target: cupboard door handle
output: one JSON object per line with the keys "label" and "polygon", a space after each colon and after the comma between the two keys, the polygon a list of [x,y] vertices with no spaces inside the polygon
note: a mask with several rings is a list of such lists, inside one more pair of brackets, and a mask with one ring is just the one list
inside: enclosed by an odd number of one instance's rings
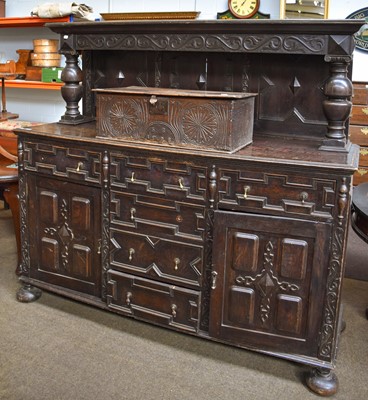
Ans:
{"label": "cupboard door handle", "polygon": [[133,257],[134,253],[135,255],[135,250],[132,248],[130,248],[129,251],[129,261],[132,261]]}
{"label": "cupboard door handle", "polygon": [[184,188],[184,183],[183,178],[180,178],[178,182],[181,190],[182,189]]}
{"label": "cupboard door handle", "polygon": [[249,191],[250,191],[250,186],[244,186],[244,199],[247,199]]}
{"label": "cupboard door handle", "polygon": [[99,239],[98,242],[97,250],[97,254],[101,254],[101,239]]}
{"label": "cupboard door handle", "polygon": [[82,169],[83,163],[84,162],[78,162],[76,170],[78,172],[80,172],[81,167]]}
{"label": "cupboard door handle", "polygon": [[177,314],[177,308],[176,304],[172,304],[171,307],[172,314],[173,318],[176,318]]}
{"label": "cupboard door handle", "polygon": [[178,270],[179,262],[180,264],[180,259],[179,258],[175,258],[174,261],[175,264],[174,269],[177,270]]}
{"label": "cupboard door handle", "polygon": [[133,222],[135,218],[136,209],[135,208],[131,208],[130,211],[130,218]]}
{"label": "cupboard door handle", "polygon": [[216,289],[217,279],[217,275],[219,274],[215,271],[212,271],[211,274],[212,278],[211,289]]}
{"label": "cupboard door handle", "polygon": [[130,180],[132,181],[130,182],[134,182],[135,180],[135,176],[134,178],[135,173],[133,172],[132,172]]}
{"label": "cupboard door handle", "polygon": [[131,292],[127,292],[126,301],[127,306],[129,307],[131,306],[131,302],[132,294]]}

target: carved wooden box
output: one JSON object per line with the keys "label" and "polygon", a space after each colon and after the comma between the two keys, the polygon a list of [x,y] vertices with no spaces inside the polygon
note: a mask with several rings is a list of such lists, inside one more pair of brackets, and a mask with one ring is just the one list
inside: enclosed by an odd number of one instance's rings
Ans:
{"label": "carved wooden box", "polygon": [[186,90],[136,87],[132,86],[124,88],[96,89],[97,120],[98,136],[122,140],[126,140],[157,143],[161,145],[192,147],[206,149],[233,152],[251,143],[253,134],[254,106],[255,94],[247,93]]}

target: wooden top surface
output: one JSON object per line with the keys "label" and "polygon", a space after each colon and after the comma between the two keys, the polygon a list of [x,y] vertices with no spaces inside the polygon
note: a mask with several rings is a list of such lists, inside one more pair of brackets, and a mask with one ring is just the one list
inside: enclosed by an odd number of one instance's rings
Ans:
{"label": "wooden top surface", "polygon": [[176,156],[180,154],[184,159],[193,155],[213,160],[217,158],[232,160],[244,160],[272,164],[290,165],[292,167],[315,167],[327,169],[341,170],[352,173],[358,168],[359,152],[359,146],[353,144],[348,153],[343,152],[323,151],[318,149],[322,142],[309,139],[300,139],[289,137],[285,138],[273,136],[256,135],[252,144],[232,154],[214,150],[205,150],[182,147],[175,147],[168,145],[151,144],[134,141],[97,137],[96,123],[92,122],[74,126],[56,123],[41,125],[30,128],[16,130],[16,134],[27,134],[47,141],[49,139],[67,141],[70,145],[75,144],[92,143],[105,151],[109,145],[116,148],[114,149],[123,151],[128,148],[149,154],[154,150]]}

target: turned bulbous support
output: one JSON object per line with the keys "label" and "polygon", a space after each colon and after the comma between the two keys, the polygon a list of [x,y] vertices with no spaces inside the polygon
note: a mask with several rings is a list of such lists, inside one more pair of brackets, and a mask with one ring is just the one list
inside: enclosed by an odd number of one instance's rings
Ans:
{"label": "turned bulbous support", "polygon": [[327,121],[327,133],[321,149],[325,150],[340,151],[348,151],[350,144],[345,131],[346,127],[345,124],[351,112],[352,104],[350,100],[353,93],[353,88],[352,83],[348,77],[348,66],[350,62],[350,58],[338,57],[327,57],[326,60],[331,62],[330,69],[330,76],[324,87],[324,93],[327,98],[323,103],[323,108]]}

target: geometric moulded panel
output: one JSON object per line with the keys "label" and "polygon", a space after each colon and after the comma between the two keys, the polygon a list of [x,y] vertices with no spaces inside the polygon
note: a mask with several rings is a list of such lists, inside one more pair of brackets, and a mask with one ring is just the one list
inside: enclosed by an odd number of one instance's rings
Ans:
{"label": "geometric moulded panel", "polygon": [[84,231],[89,230],[91,225],[91,204],[89,199],[85,198],[77,197],[73,197],[72,200],[71,209],[72,215],[71,219],[73,222],[73,228]]}
{"label": "geometric moulded panel", "polygon": [[301,331],[302,313],[302,300],[300,297],[282,294],[277,295],[277,307],[276,328],[280,331],[286,332],[291,334],[295,334],[299,335]]}
{"label": "geometric moulded panel", "polygon": [[59,270],[59,245],[57,241],[49,238],[43,237],[41,240],[41,268],[42,270],[55,272]]}
{"label": "geometric moulded panel", "polygon": [[280,275],[285,278],[301,280],[305,278],[307,264],[308,248],[308,244],[304,240],[290,239],[283,239],[282,243],[281,260]]}
{"label": "geometric moulded panel", "polygon": [[58,218],[58,198],[57,194],[49,191],[42,190],[39,196],[39,203],[40,217],[42,221],[47,225],[51,224],[56,225]]}
{"label": "geometric moulded panel", "polygon": [[89,247],[75,244],[72,251],[73,257],[72,261],[73,271],[73,276],[80,277],[86,279],[90,279],[92,275],[91,262],[91,250]]}
{"label": "geometric moulded panel", "polygon": [[228,319],[232,324],[232,326],[242,326],[252,324],[254,319],[255,299],[255,293],[253,289],[249,288],[242,288],[233,286],[229,292],[229,303],[227,308],[228,312]]}
{"label": "geometric moulded panel", "polygon": [[234,270],[240,271],[251,272],[256,271],[257,267],[258,254],[259,250],[259,237],[256,235],[239,232],[236,232],[233,238],[232,265],[231,265]]}

